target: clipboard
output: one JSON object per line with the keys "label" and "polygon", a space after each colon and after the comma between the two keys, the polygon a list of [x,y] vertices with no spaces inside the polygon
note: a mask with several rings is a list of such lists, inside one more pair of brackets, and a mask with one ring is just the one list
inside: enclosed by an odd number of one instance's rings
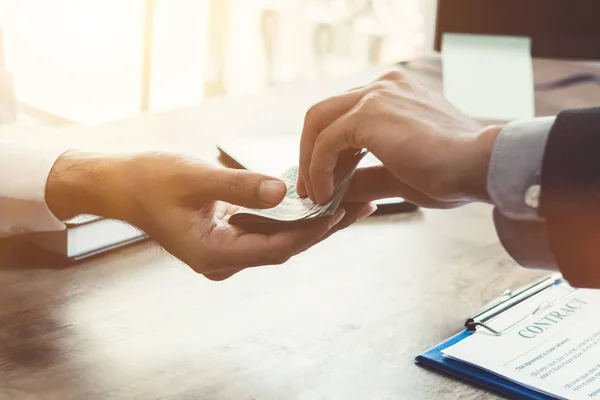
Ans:
{"label": "clipboard", "polygon": [[501,331],[492,328],[486,323],[524,301],[532,298],[552,287],[565,282],[561,275],[553,275],[521,289],[515,292],[508,291],[478,313],[467,319],[465,323],[465,329],[438,345],[415,357],[415,362],[419,365],[453,376],[484,388],[513,398],[539,400],[553,400],[558,398],[537,391],[478,367],[444,356],[443,350],[467,338],[475,333],[477,329],[485,329],[494,334],[499,336],[505,333],[528,318],[533,317],[537,311],[553,304],[543,303],[530,315],[519,320]]}

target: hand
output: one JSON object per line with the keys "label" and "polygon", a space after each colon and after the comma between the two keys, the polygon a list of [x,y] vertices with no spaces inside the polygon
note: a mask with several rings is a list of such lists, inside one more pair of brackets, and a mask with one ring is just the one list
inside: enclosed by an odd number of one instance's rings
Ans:
{"label": "hand", "polygon": [[331,199],[333,187],[333,172],[340,153],[349,149],[367,148],[382,162],[383,166],[357,170],[346,197],[346,201],[368,201],[380,198],[402,197],[422,207],[439,208],[451,208],[473,201],[488,201],[486,182],[489,161],[494,142],[501,127],[484,127],[459,111],[440,95],[429,90],[403,72],[393,71],[372,83],[318,103],[307,112],[302,133],[300,155],[300,176],[297,189],[300,195],[308,195],[312,200],[322,204]]}
{"label": "hand", "polygon": [[126,221],[138,227],[148,234],[169,252],[198,272],[213,280],[223,280],[248,267],[283,263],[292,256],[310,247],[334,232],[347,226],[357,219],[373,211],[372,205],[364,204],[339,210],[334,216],[314,221],[298,229],[272,235],[250,234],[228,223],[228,218],[237,209],[229,203],[255,208],[269,208],[278,204],[285,196],[286,186],[281,180],[245,171],[212,167],[202,162],[168,154],[145,153],[131,157],[110,156],[72,152],[61,156],[51,171],[46,190],[46,200],[52,212],[62,219],[79,214],[87,213]]}

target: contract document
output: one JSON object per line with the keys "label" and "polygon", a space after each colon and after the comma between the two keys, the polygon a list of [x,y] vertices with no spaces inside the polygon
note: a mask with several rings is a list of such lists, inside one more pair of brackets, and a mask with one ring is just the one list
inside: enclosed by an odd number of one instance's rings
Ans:
{"label": "contract document", "polygon": [[528,299],[508,310],[487,323],[491,330],[481,327],[470,336],[443,350],[443,356],[463,362],[510,380],[518,384],[559,399],[600,399],[600,290],[574,289],[564,281]]}

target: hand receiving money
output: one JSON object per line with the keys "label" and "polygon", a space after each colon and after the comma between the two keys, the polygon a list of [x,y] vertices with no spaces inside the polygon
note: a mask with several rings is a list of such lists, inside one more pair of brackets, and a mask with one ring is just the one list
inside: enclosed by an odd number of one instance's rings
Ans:
{"label": "hand receiving money", "polygon": [[[263,265],[281,264],[339,230],[374,211],[368,204],[350,205],[338,208],[334,214],[308,222],[300,227],[267,235],[252,233],[230,224],[229,219],[241,205],[251,208],[274,207],[286,194],[286,185],[278,179],[252,172],[223,168],[216,168],[202,161],[167,153],[141,153],[134,155],[115,155],[75,152],[66,152],[55,162],[47,182],[46,201],[52,213],[63,221],[81,214],[91,214],[107,218],[126,221],[148,234],[166,250],[188,265],[195,271],[212,280],[223,280],[246,268]],[[75,223],[87,220],[80,217]]]}

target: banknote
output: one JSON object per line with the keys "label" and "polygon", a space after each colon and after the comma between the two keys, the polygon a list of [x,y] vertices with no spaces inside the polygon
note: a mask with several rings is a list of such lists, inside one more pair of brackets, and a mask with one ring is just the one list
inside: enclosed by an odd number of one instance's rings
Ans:
{"label": "banknote", "polygon": [[292,166],[280,176],[287,186],[287,192],[281,203],[275,207],[267,209],[252,209],[242,207],[230,217],[229,223],[240,227],[251,232],[271,232],[288,229],[314,219],[333,215],[341,203],[358,164],[366,154],[365,150],[349,153],[341,157],[334,172],[334,196],[329,202],[323,205],[316,204],[309,197],[301,198],[296,191],[296,183],[298,179],[298,166]]}

